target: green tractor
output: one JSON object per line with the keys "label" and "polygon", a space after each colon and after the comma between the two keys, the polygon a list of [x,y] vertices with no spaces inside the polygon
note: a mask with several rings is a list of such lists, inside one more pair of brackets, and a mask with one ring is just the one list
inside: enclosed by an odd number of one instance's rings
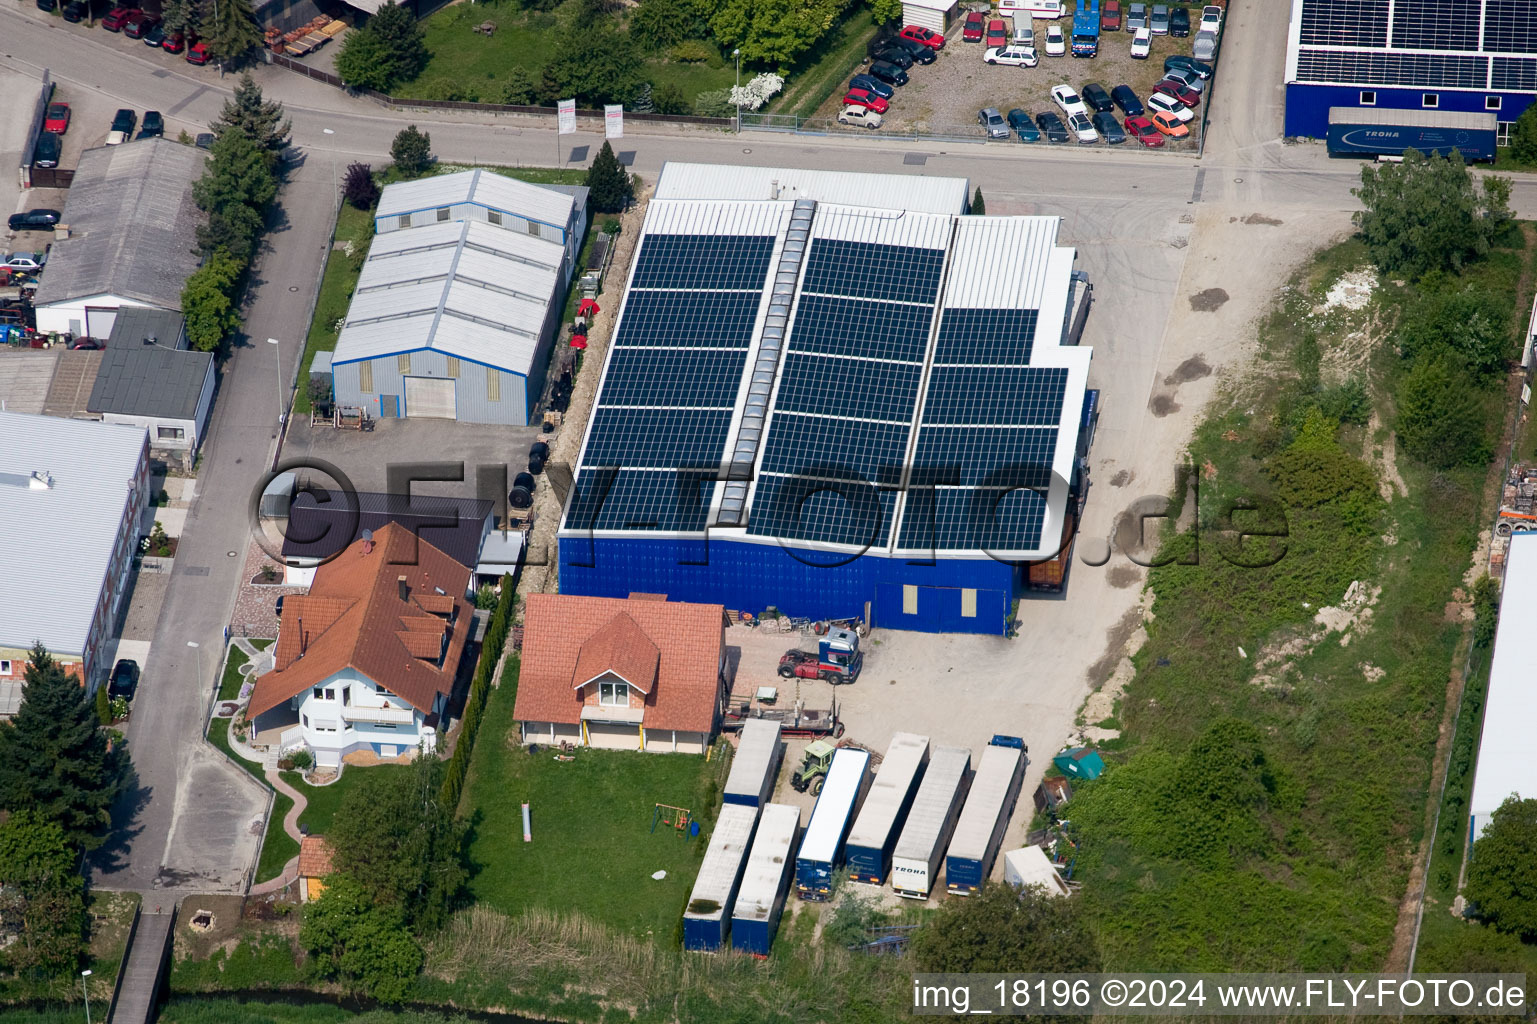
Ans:
{"label": "green tractor", "polygon": [[805,751],[803,761],[791,780],[792,787],[799,792],[810,792],[813,796],[820,795],[835,749],[833,745],[821,740],[816,740],[809,744]]}

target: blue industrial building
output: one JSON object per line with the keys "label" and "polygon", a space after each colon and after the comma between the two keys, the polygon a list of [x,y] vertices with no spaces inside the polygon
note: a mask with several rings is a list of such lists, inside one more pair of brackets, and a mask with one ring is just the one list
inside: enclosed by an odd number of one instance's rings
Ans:
{"label": "blue industrial building", "polygon": [[1331,107],[1494,113],[1503,144],[1516,120],[1537,98],[1537,3],[1528,0],[1293,0],[1286,65],[1285,136],[1325,138]]}
{"label": "blue industrial building", "polygon": [[1056,556],[1071,522],[1090,350],[1068,345],[1075,251],[1057,244],[1057,217],[964,217],[969,183],[959,179],[668,164],[647,213],[559,536],[559,575],[562,592],[622,597],[636,591],[817,619],[862,618],[884,628],[1004,634],[1029,563]]}

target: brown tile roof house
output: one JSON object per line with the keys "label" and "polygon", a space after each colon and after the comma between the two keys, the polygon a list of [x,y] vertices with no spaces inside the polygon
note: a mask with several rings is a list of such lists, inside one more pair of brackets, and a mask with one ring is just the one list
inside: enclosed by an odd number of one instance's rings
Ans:
{"label": "brown tile roof house", "polygon": [[634,688],[630,703],[646,733],[662,730],[708,735],[715,731],[720,707],[724,643],[722,605],[667,601],[662,595],[633,595],[627,599],[535,593],[528,598],[515,718],[523,723],[551,723],[570,726],[595,717],[590,710],[597,703],[592,684],[601,678],[618,677]]}
{"label": "brown tile roof house", "polygon": [[461,657],[472,626],[473,610],[465,596],[470,570],[423,539],[413,538],[405,528],[391,524],[374,533],[372,541],[359,540],[318,568],[308,594],[286,597],[273,670],[258,678],[247,713],[253,718],[300,694],[343,669],[351,668],[384,687],[426,715],[431,713],[438,694],[451,694]]}
{"label": "brown tile roof house", "polygon": [[333,849],[324,837],[311,835],[301,839],[298,869],[298,876],[302,884],[301,899],[307,902],[316,899],[325,889],[324,878],[333,872]]}

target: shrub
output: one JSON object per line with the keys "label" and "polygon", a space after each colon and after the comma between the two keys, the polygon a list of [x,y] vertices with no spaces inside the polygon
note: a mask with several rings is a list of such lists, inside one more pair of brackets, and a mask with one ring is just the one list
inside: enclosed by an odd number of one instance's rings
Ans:
{"label": "shrub", "polygon": [[676,115],[687,114],[691,108],[681,88],[675,83],[668,82],[656,87],[651,94],[651,101],[656,113],[668,115]]}
{"label": "shrub", "polygon": [[735,109],[730,99],[731,89],[727,88],[705,91],[696,95],[693,106],[694,115],[709,117],[724,117],[732,115]]}
{"label": "shrub", "polygon": [[515,105],[531,105],[537,103],[537,84],[529,70],[521,65],[515,65],[510,71],[502,86],[499,101],[504,104]]}
{"label": "shrub", "polygon": [[1401,163],[1366,165],[1361,172],[1362,185],[1353,191],[1365,208],[1353,216],[1377,266],[1384,272],[1405,274],[1416,278],[1435,269],[1458,270],[1467,263],[1482,258],[1510,220],[1508,179],[1487,176],[1476,190],[1473,177],[1460,157],[1424,156],[1411,149]]}
{"label": "shrub", "polygon": [[717,50],[709,44],[698,40],[686,40],[675,44],[669,49],[668,54],[671,60],[681,63],[708,63],[712,57],[718,58],[719,54]]}
{"label": "shrub", "polygon": [[375,181],[369,164],[355,162],[348,165],[345,172],[343,182],[343,193],[346,200],[355,208],[361,210],[371,210],[379,199],[381,189]]}
{"label": "shrub", "polygon": [[1446,353],[1417,359],[1399,387],[1397,434],[1408,455],[1432,467],[1441,469],[1486,461],[1490,453],[1484,400],[1467,370]]}
{"label": "shrub", "polygon": [[1516,121],[1511,133],[1510,142],[1511,155],[1521,163],[1537,164],[1537,102],[1528,107]]}
{"label": "shrub", "polygon": [[111,704],[107,685],[98,686],[95,696],[95,710],[99,724],[103,726],[110,725],[113,720],[111,710]]}
{"label": "shrub", "polygon": [[419,131],[415,125],[411,124],[397,134],[392,145],[391,154],[397,169],[403,177],[412,178],[423,173],[433,161],[430,134]]}
{"label": "shrub", "polygon": [[1476,646],[1489,647],[1493,643],[1497,629],[1499,608],[1499,583],[1494,579],[1485,573],[1475,582],[1472,593],[1474,613],[1473,639]]}

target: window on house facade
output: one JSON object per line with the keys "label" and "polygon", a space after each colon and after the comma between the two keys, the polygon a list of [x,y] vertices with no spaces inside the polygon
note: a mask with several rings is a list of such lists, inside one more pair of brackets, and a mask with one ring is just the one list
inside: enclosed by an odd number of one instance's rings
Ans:
{"label": "window on house facade", "polygon": [[411,373],[411,353],[402,353],[397,356],[397,368],[400,373],[405,374]]}
{"label": "window on house facade", "polygon": [[436,218],[438,222],[445,222],[449,220],[451,215],[450,208],[438,208],[436,211]]}
{"label": "window on house facade", "polygon": [[351,687],[345,687],[341,688],[342,702],[344,706],[350,706],[351,703],[350,698],[350,693]]}
{"label": "window on house facade", "polygon": [[1362,106],[1372,106],[1376,104],[1376,92],[1367,90],[1369,91],[1361,91],[1359,101]]}
{"label": "window on house facade", "polygon": [[409,214],[399,215],[397,222],[397,227],[402,229],[411,227],[411,218]]}
{"label": "window on house facade", "polygon": [[373,728],[380,729],[393,730],[397,728],[396,723],[374,723]]}
{"label": "window on house facade", "polygon": [[374,391],[372,368],[371,360],[366,360],[359,363],[359,387],[360,391],[365,393]]}
{"label": "window on house facade", "polygon": [[1488,111],[1497,111],[1501,109],[1502,105],[1502,97],[1498,96],[1486,96],[1485,101],[1485,109]]}
{"label": "window on house facade", "polygon": [[541,237],[541,225],[532,221],[528,221],[528,232],[531,237]]}
{"label": "window on house facade", "polygon": [[501,375],[500,371],[492,367],[487,367],[487,399],[490,401],[501,401]]}
{"label": "window on house facade", "polygon": [[600,682],[599,697],[600,705],[606,706],[629,707],[628,684],[623,682]]}
{"label": "window on house facade", "polygon": [[487,220],[489,224],[500,226],[503,222],[503,217],[501,212],[497,210],[487,210]]}
{"label": "window on house facade", "polygon": [[157,438],[162,439],[181,440],[185,439],[185,429],[178,427],[157,426]]}
{"label": "window on house facade", "polygon": [[12,663],[10,660],[0,660],[0,675],[10,676],[13,672]]}
{"label": "window on house facade", "polygon": [[1422,94],[1422,106],[1425,108],[1437,108],[1439,105],[1439,98],[1438,94],[1430,93]]}
{"label": "window on house facade", "polygon": [[306,728],[308,728],[310,723],[309,722],[307,715],[301,715],[301,724]]}
{"label": "window on house facade", "polygon": [[313,687],[313,695],[316,700],[336,701],[336,689],[333,687]]}

